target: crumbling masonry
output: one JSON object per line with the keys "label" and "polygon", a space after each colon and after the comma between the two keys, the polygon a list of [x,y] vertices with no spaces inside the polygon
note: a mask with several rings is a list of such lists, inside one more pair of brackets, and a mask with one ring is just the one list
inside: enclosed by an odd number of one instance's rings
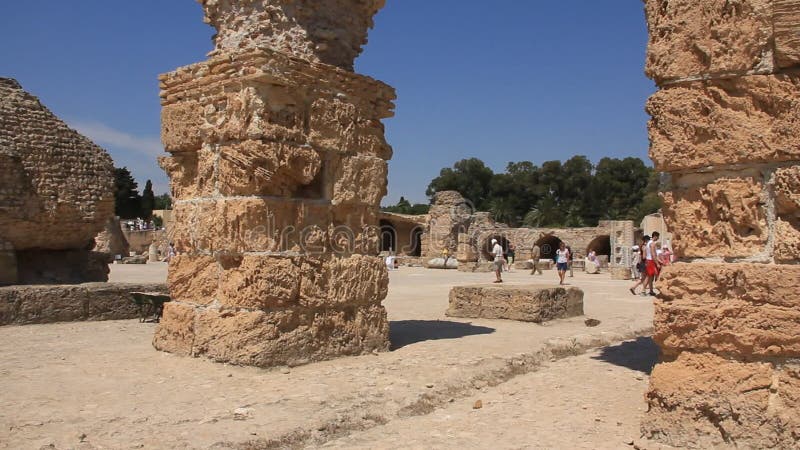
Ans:
{"label": "crumbling masonry", "polygon": [[797,448],[800,437],[800,256],[800,0],[646,0],[650,37],[646,71],[661,88],[649,101],[651,154],[657,169],[668,174],[664,215],[674,237],[674,251],[684,262],[667,268],[660,282],[662,293],[656,305],[655,337],[662,350],[662,362],[654,369],[647,398],[650,407],[642,428],[647,436],[671,445],[705,448],[723,445],[745,448]]}
{"label": "crumbling masonry", "polygon": [[113,162],[105,151],[65,124],[32,95],[28,93],[13,79],[0,78],[0,285],[78,283],[92,281],[107,281],[109,256],[93,251],[94,237],[114,214],[113,188]]}
{"label": "crumbling masonry", "polygon": [[355,355],[388,349],[388,322],[382,302],[388,290],[388,275],[378,255],[378,208],[387,186],[387,161],[393,152],[385,140],[382,119],[393,116],[394,90],[387,85],[352,72],[354,59],[360,52],[375,13],[383,6],[383,0],[256,0],[224,1],[206,0],[202,2],[208,20],[218,31],[210,59],[162,76],[162,140],[170,156],[160,160],[171,179],[174,207],[174,240],[181,255],[170,264],[168,281],[172,298],[154,338],[155,348],[184,355],[201,356],[228,363],[263,366],[294,365],[346,355]]}

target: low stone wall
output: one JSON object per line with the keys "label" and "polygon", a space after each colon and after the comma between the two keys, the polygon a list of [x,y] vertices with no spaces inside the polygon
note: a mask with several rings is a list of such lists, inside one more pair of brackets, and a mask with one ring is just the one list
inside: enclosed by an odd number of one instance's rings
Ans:
{"label": "low stone wall", "polygon": [[573,287],[569,288],[540,286],[526,286],[481,285],[454,287],[450,293],[450,305],[446,314],[451,317],[468,318],[504,319],[539,323],[555,319],[566,318],[583,315],[583,290]]}
{"label": "low stone wall", "polygon": [[45,285],[0,287],[0,325],[21,325],[63,322],[115,320],[131,319],[139,317],[138,307],[132,302],[130,292],[152,292],[167,293],[166,283],[139,284],[117,283],[86,283],[75,285]]}

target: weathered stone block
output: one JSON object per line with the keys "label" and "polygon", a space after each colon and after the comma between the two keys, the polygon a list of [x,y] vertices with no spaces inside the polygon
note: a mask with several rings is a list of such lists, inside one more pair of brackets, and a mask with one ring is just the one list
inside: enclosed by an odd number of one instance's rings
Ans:
{"label": "weathered stone block", "polygon": [[215,257],[199,255],[195,256],[185,254],[176,256],[170,261],[167,280],[169,287],[170,295],[172,300],[199,305],[208,305],[217,299],[222,270],[221,266]]}
{"label": "weathered stone block", "polygon": [[674,362],[661,363],[654,368],[647,397],[649,411],[643,420],[642,430],[649,437],[675,447],[706,448],[735,447],[740,448],[794,448],[800,436],[800,420],[792,407],[800,392],[794,376],[798,372],[795,364],[777,370],[773,364],[764,362],[739,362],[708,354],[696,354],[685,352]]}
{"label": "weathered stone block", "polygon": [[647,55],[646,74],[660,84],[672,80],[711,74],[768,70],[772,68],[772,39],[773,35],[772,0],[745,0],[733,2],[722,0],[699,1],[695,0],[646,0],[646,13],[650,35]]}
{"label": "weathered stone block", "polygon": [[660,301],[656,303],[654,337],[665,355],[676,355],[683,351],[713,352],[748,358],[752,356],[775,357],[800,357],[800,297],[797,290],[800,285],[800,265],[735,264],[679,263],[666,268],[659,279]]}
{"label": "weathered stone block", "polygon": [[664,205],[662,209],[664,219],[673,235],[673,250],[678,257],[744,257],[765,253],[770,231],[766,215],[767,198],[761,174],[734,174],[717,176],[674,175],[672,190],[663,194]]}
{"label": "weathered stone block", "polygon": [[446,315],[453,317],[496,319],[504,319],[539,323],[555,319],[566,318],[583,315],[583,291],[577,288],[550,287],[542,286],[465,286],[452,288],[450,294],[450,305]]}
{"label": "weathered stone block", "polygon": [[320,98],[315,100],[310,109],[309,138],[309,143],[318,148],[337,152],[356,151],[360,154],[373,155],[385,160],[392,159],[392,149],[385,140],[384,134],[384,128],[379,119],[361,116],[363,109],[353,103],[338,98]]}
{"label": "weathered stone block", "polygon": [[673,171],[717,165],[730,165],[748,163],[800,160],[800,148],[795,139],[800,131],[800,76],[788,75],[760,75],[686,83],[662,89],[651,97],[646,108],[652,118],[649,125],[651,143],[650,155],[659,171]]}
{"label": "weathered stone block", "polygon": [[195,334],[195,319],[197,311],[193,306],[179,302],[170,302],[165,304],[162,317],[158,326],[155,331],[153,342],[153,346],[159,350],[184,356],[191,356]]}
{"label": "weathered stone block", "polygon": [[294,257],[251,255],[245,255],[241,257],[228,259],[234,260],[223,274],[220,287],[219,300],[223,306],[257,309],[280,308],[298,304],[299,300],[301,277],[301,258]]}
{"label": "weathered stone block", "polygon": [[[221,147],[218,158],[217,180],[220,194],[228,196],[269,195],[276,196],[294,196],[317,177],[322,167],[322,160],[320,154],[311,148],[289,144],[248,140],[238,143]],[[310,197],[322,198],[320,192]]]}
{"label": "weathered stone block", "polygon": [[388,324],[384,308],[378,304],[340,309],[311,310],[292,308],[263,311],[206,310],[198,312],[194,331],[192,355],[203,356],[219,362],[267,367],[281,365],[299,365],[346,355],[359,355],[388,349]]}
{"label": "weathered stone block", "polygon": [[388,165],[382,158],[363,156],[345,157],[340,160],[335,172],[335,179],[332,202],[334,205],[351,204],[378,205],[383,197],[387,194],[387,187]]}
{"label": "weathered stone block", "polygon": [[162,109],[161,116],[161,140],[166,150],[170,152],[193,151],[199,150],[203,143],[201,132],[201,128],[205,123],[203,116],[203,107],[198,101],[187,101],[166,106]]}
{"label": "weathered stone block", "polygon": [[776,63],[779,67],[784,68],[792,67],[800,64],[800,1],[796,0],[772,0],[774,11],[774,25],[775,53]]}
{"label": "weathered stone block", "polygon": [[20,325],[64,322],[131,319],[139,317],[138,307],[132,301],[131,292],[157,292],[166,293],[167,289],[165,284],[86,283],[73,285],[37,285],[0,287],[0,325]]}

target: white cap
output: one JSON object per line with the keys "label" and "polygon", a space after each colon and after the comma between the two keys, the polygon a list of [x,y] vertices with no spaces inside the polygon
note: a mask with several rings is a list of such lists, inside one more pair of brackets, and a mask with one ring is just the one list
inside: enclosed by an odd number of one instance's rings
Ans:
{"label": "white cap", "polygon": [[492,244],[496,244],[497,242],[497,240],[496,239],[492,239],[491,242]]}

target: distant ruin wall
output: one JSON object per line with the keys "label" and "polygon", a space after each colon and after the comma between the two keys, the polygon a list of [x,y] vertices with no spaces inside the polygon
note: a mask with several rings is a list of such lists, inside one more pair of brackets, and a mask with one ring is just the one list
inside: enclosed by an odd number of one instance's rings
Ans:
{"label": "distant ruin wall", "polygon": [[109,155],[89,140],[70,128],[12,79],[0,78],[0,284],[75,283],[90,281],[107,281],[107,255],[92,252],[94,238],[114,212],[113,193],[113,164]]}
{"label": "distant ruin wall", "polygon": [[170,177],[174,206],[170,235],[181,255],[170,262],[168,281],[172,298],[154,338],[155,348],[179,354],[206,357],[223,362],[260,366],[291,365],[388,349],[388,320],[382,302],[388,291],[388,275],[383,261],[375,256],[379,250],[378,208],[387,188],[387,162],[393,151],[384,138],[383,119],[393,116],[394,89],[382,83],[349,71],[381,2],[360,0],[323,1],[245,0],[220,2],[203,0],[208,20],[218,28],[217,47],[209,60],[161,76],[162,140],[170,156],[160,160]]}
{"label": "distant ruin wall", "polygon": [[649,408],[642,430],[649,437],[674,446],[709,448],[721,445],[743,448],[796,448],[800,437],[800,292],[800,48],[800,0],[670,0],[646,0],[650,39],[646,70],[661,88],[649,101],[651,154],[657,169],[670,175],[664,198],[664,217],[672,233],[675,255],[685,262],[668,267],[662,275],[655,317],[655,336],[664,356],[653,372],[647,397]]}

